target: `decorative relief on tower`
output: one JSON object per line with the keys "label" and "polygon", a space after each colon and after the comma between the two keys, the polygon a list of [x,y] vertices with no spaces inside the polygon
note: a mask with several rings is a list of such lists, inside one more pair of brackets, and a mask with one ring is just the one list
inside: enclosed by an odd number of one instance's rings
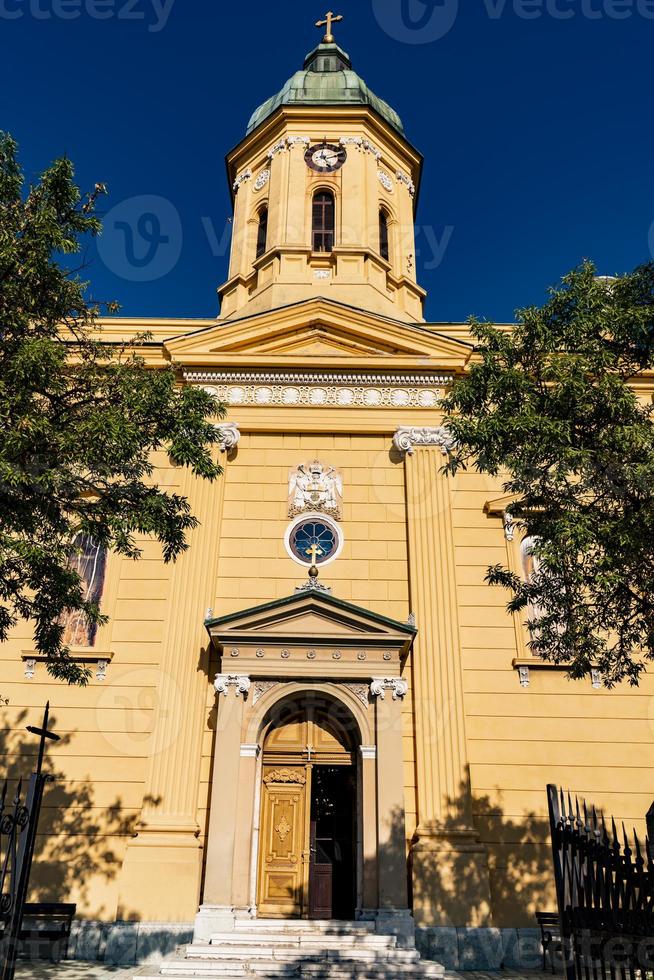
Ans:
{"label": "decorative relief on tower", "polygon": [[298,145],[305,147],[309,146],[311,141],[308,136],[287,136],[287,142],[290,148],[291,147]]}
{"label": "decorative relief on tower", "polygon": [[254,185],[254,189],[257,191],[261,190],[268,182],[270,178],[271,174],[270,169],[263,169],[258,175],[255,181]]}
{"label": "decorative relief on tower", "polygon": [[412,198],[415,194],[415,187],[414,183],[410,177],[402,171],[398,170],[396,174],[397,180],[405,186],[407,187]]}
{"label": "decorative relief on tower", "polygon": [[358,136],[349,136],[345,137],[341,137],[339,140],[340,145],[345,146],[352,145],[357,147],[363,151],[372,154],[377,161],[381,160],[382,154],[368,139]]}
{"label": "decorative relief on tower", "polygon": [[392,180],[390,176],[385,170],[379,169],[377,173],[378,178],[381,184],[387,192],[392,193],[393,189],[393,184]]}
{"label": "decorative relief on tower", "polygon": [[233,184],[233,188],[234,192],[238,192],[241,185],[252,177],[252,172],[250,168],[247,168],[244,172],[237,176]]}
{"label": "decorative relief on tower", "polygon": [[431,427],[422,427],[402,426],[397,429],[393,437],[393,445],[399,452],[412,455],[416,446],[433,447],[439,447],[445,456],[450,452],[455,442],[449,430],[445,426]]}
{"label": "decorative relief on tower", "polygon": [[318,459],[298,465],[289,475],[289,518],[306,512],[325,513],[340,521],[343,490],[342,476],[335,468],[322,463]]}
{"label": "decorative relief on tower", "polygon": [[273,145],[267,154],[268,158],[272,160],[277,154],[286,150],[287,146],[286,140],[283,138]]}

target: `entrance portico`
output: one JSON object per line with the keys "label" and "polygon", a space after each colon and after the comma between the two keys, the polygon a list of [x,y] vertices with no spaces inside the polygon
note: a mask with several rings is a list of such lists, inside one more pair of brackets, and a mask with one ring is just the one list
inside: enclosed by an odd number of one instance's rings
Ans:
{"label": "entrance portico", "polygon": [[[214,680],[218,698],[210,815],[202,905],[196,921],[196,940],[233,927],[243,917],[373,919],[383,931],[410,937],[413,924],[408,909],[401,704],[408,690],[408,665],[415,629],[334,597],[314,583],[291,596],[206,623],[222,667]],[[342,815],[349,794],[350,822]]]}

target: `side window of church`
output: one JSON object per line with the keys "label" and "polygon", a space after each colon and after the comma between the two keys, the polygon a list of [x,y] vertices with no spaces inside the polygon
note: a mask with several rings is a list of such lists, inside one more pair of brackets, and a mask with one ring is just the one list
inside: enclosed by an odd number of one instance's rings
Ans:
{"label": "side window of church", "polygon": [[[82,579],[84,596],[85,600],[99,604],[101,600],[104,586],[107,555],[106,550],[98,544],[87,534],[78,534],[74,540],[74,552],[71,558],[71,564]],[[64,632],[63,642],[68,646],[79,647],[93,647],[97,629],[94,624],[90,624],[81,611],[71,611],[65,615],[63,620]]]}
{"label": "side window of church", "polygon": [[[520,550],[521,564],[523,577],[525,582],[530,583],[539,570],[539,562],[538,557],[533,554],[533,548],[536,542],[536,538],[532,536],[527,536],[522,541],[520,545]],[[528,610],[528,617],[530,623],[540,615],[540,608],[530,603]]]}

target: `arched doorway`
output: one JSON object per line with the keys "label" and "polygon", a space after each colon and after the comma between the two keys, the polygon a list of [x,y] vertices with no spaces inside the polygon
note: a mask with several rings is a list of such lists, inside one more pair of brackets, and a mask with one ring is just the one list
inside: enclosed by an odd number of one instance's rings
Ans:
{"label": "arched doorway", "polygon": [[345,705],[318,694],[304,694],[302,698],[283,701],[275,706],[263,740],[258,891],[258,915],[283,918],[353,919],[357,902],[357,844],[360,818],[358,756],[358,726]]}

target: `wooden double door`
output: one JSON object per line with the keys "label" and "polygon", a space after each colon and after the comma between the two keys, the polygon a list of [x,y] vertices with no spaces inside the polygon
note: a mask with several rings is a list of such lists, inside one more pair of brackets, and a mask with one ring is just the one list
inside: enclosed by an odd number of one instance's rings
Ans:
{"label": "wooden double door", "polygon": [[272,732],[265,744],[263,761],[258,915],[283,918],[350,919],[354,917],[356,889],[356,823],[357,815],[356,770],[346,741],[315,714],[289,721]]}

